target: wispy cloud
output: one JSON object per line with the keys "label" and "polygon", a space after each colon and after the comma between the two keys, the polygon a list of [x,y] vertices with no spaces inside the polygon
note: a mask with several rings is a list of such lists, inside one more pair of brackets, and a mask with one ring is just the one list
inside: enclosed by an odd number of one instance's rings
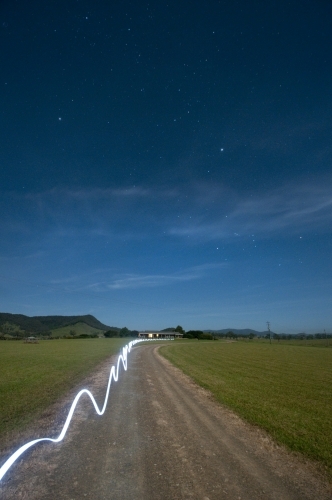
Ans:
{"label": "wispy cloud", "polygon": [[164,274],[144,274],[132,273],[116,274],[105,280],[82,284],[82,280],[79,285],[75,284],[76,277],[72,279],[68,278],[63,284],[68,284],[76,291],[106,292],[112,290],[132,289],[161,287],[170,285],[174,285],[189,281],[197,280],[206,277],[212,271],[220,270],[228,266],[226,263],[209,263],[195,266],[174,273]]}
{"label": "wispy cloud", "polygon": [[[191,221],[180,221],[169,229],[170,234],[178,236],[189,237],[197,239],[232,239],[253,234],[257,237],[284,236],[296,233],[318,231],[329,231],[332,221],[332,183],[329,181],[323,184],[303,184],[298,186],[290,185],[259,195],[252,195],[246,198],[233,195],[233,204],[229,202],[226,207],[223,203],[216,203],[213,198],[207,205],[208,213],[201,213],[199,217],[193,217]],[[232,198],[232,193],[228,193],[228,196]]]}
{"label": "wispy cloud", "polygon": [[326,178],[310,183],[289,184],[269,191],[244,194],[236,192],[221,184],[205,183],[190,183],[184,187],[146,187],[142,186],[118,189],[56,189],[38,194],[12,195],[11,204],[5,197],[0,200],[0,209],[3,208],[0,224],[6,234],[53,234],[60,238],[80,237],[110,237],[112,241],[176,236],[195,242],[215,239],[227,241],[244,237],[254,234],[256,238],[287,236],[292,234],[329,231],[332,223],[332,178]]}

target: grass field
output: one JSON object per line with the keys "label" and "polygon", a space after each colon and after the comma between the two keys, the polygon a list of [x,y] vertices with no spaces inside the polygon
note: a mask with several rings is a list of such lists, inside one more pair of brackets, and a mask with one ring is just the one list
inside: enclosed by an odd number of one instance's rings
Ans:
{"label": "grass field", "polygon": [[0,385],[0,441],[8,432],[25,427],[53,402],[77,383],[99,363],[111,355],[119,353],[122,346],[128,343],[131,339],[90,339],[41,341],[37,344],[25,344],[19,341],[0,341],[0,364],[1,368]]}
{"label": "grass field", "polygon": [[[272,344],[286,345],[290,345],[308,347],[319,347],[332,349],[332,339],[301,339],[281,340],[277,340],[273,339]],[[248,340],[243,341],[250,342],[257,342],[267,344],[271,342],[267,339],[258,338],[252,341]]]}
{"label": "grass field", "polygon": [[250,342],[239,342],[229,343],[221,342],[185,342],[162,347],[161,354],[191,377],[200,385],[211,391],[219,402],[228,406],[248,421],[259,426],[269,432],[276,441],[285,445],[290,449],[301,453],[310,458],[318,461],[324,465],[330,477],[332,476],[332,349],[317,347],[304,348],[291,345],[269,344]]}

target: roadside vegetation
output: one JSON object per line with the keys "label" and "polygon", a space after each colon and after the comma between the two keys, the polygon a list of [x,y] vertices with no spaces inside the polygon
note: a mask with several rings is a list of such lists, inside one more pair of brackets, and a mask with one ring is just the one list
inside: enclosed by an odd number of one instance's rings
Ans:
{"label": "roadside vegetation", "polygon": [[331,423],[332,407],[332,349],[317,347],[305,348],[295,345],[283,345],[277,342],[272,344],[252,341],[238,342],[205,342],[183,341],[161,347],[160,353],[185,373],[194,379],[198,384],[212,392],[218,402],[226,405],[248,421],[268,431],[275,440],[291,449],[319,462],[324,465],[330,477],[332,477],[332,427]]}
{"label": "roadside vegetation", "polygon": [[121,348],[127,343],[128,339],[100,339],[79,339],[74,342],[67,340],[43,340],[36,344],[26,344],[22,342],[2,341],[0,347],[0,364],[1,368],[0,387],[0,442],[5,435],[14,430],[23,428],[36,418],[51,404],[58,400],[60,396],[73,387],[85,376],[95,368],[98,364],[112,355],[119,353]]}

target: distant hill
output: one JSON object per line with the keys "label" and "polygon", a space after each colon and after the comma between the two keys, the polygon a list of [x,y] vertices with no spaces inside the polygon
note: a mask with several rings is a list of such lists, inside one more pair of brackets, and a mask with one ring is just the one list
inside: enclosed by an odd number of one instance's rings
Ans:
{"label": "distant hill", "polygon": [[83,334],[88,335],[102,335],[106,332],[104,330],[93,328],[95,327],[90,326],[84,322],[80,322],[70,325],[54,329],[53,328],[51,332],[53,337],[57,337],[72,336],[76,337]]}
{"label": "distant hill", "polygon": [[[226,328],[228,329],[214,330],[204,330],[204,332],[209,333],[213,333],[217,335],[220,334],[224,334],[230,332],[230,331],[237,335],[242,336],[247,336],[251,334],[251,333],[259,337],[267,335],[270,332],[266,331],[261,332],[251,329],[242,329]],[[271,331],[271,332],[272,337],[275,333]]]}
{"label": "distant hill", "polygon": [[30,317],[20,314],[0,313],[0,329],[6,325],[16,326],[17,328],[25,331],[31,333],[39,334],[45,332],[50,332],[56,329],[74,325],[78,323],[84,323],[89,326],[96,329],[106,331],[111,329],[120,330],[120,329],[103,324],[92,315],[70,316],[38,316]]}

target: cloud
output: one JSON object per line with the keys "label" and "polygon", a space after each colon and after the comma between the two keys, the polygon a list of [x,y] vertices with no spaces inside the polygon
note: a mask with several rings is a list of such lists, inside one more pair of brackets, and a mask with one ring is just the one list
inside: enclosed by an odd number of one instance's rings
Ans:
{"label": "cloud", "polygon": [[328,232],[332,222],[332,189],[331,180],[322,184],[314,184],[288,185],[263,194],[257,194],[244,197],[229,192],[228,197],[232,202],[218,204],[212,197],[206,208],[206,212],[184,222],[180,221],[169,228],[169,233],[173,235],[196,239],[217,239],[226,240],[253,235],[264,238],[269,237],[312,232]]}
{"label": "cloud", "polygon": [[[179,272],[168,274],[144,274],[126,273],[114,276],[109,279],[88,284],[80,285],[78,287],[74,285],[75,291],[82,290],[80,291],[106,292],[112,290],[150,288],[160,287],[177,284],[188,281],[200,279],[208,275],[210,271],[214,271],[227,267],[227,263],[208,263],[188,268]],[[65,282],[69,283],[71,280],[69,279]]]}
{"label": "cloud", "polygon": [[326,232],[330,230],[332,219],[332,178],[326,178],[310,183],[306,182],[284,185],[269,191],[244,194],[236,192],[219,183],[188,183],[185,187],[141,186],[117,189],[56,189],[36,194],[29,193],[24,195],[12,194],[4,196],[0,201],[0,207],[2,214],[0,225],[4,234],[39,235],[48,235],[59,239],[84,237],[85,239],[108,238],[113,242],[162,237],[172,237],[185,238],[190,242],[214,240],[231,241],[254,234],[256,238],[283,237],[299,233]]}

